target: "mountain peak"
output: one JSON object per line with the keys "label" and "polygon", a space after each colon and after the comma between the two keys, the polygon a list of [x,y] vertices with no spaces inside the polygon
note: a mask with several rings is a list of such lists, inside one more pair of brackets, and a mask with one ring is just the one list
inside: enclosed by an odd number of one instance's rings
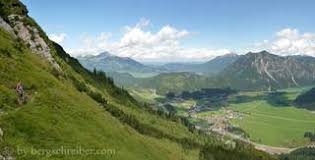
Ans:
{"label": "mountain peak", "polygon": [[215,57],[218,58],[225,58],[236,57],[240,56],[237,54],[232,52],[230,53],[219,56]]}
{"label": "mountain peak", "polygon": [[271,53],[265,50],[258,52],[249,52],[244,56],[249,56],[260,57],[264,57],[277,56],[277,55]]}
{"label": "mountain peak", "polygon": [[263,50],[257,53],[262,54],[272,54],[268,52],[269,51]]}
{"label": "mountain peak", "polygon": [[115,56],[110,53],[106,51],[103,52],[102,52],[95,56],[96,57],[101,58],[105,58]]}

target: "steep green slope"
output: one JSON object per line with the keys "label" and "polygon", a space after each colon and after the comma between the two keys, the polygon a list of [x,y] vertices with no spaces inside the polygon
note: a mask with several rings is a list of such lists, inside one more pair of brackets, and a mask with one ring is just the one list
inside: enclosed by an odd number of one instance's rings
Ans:
{"label": "steep green slope", "polygon": [[[11,26],[22,25],[14,28],[15,32],[10,34],[0,28],[0,126],[1,130],[0,139],[0,156],[7,158],[11,156],[24,160],[35,159],[90,159],[164,159],[207,159],[211,158],[220,159],[272,159],[272,157],[256,150],[251,146],[238,142],[236,147],[225,145],[214,136],[205,135],[198,132],[183,119],[151,110],[138,104],[125,90],[116,87],[111,79],[106,77],[103,72],[90,72],[83,68],[77,60],[67,55],[58,44],[51,42],[37,24],[26,15],[27,9],[17,0],[0,0],[1,15]],[[26,103],[21,105],[16,104],[17,96],[14,89],[17,81],[22,81],[26,95]],[[26,27],[40,32],[31,33],[34,37],[20,38],[20,27]],[[49,48],[49,52],[43,52],[38,42],[42,38]],[[6,17],[13,13],[19,15],[16,21]],[[36,44],[40,47],[33,48],[32,44]],[[46,53],[45,57],[37,53]]]}
{"label": "steep green slope", "polygon": [[[41,159],[48,155],[32,155],[31,149],[57,149],[62,146],[66,148],[75,148],[79,146],[86,149],[110,149],[116,152],[114,155],[103,155],[103,157],[113,156],[116,159],[176,159],[180,157],[184,158],[185,154],[197,157],[197,151],[184,151],[179,144],[173,143],[166,139],[157,139],[142,135],[127,125],[122,124],[102,108],[92,99],[87,94],[77,91],[75,87],[70,80],[63,77],[55,78],[52,73],[53,69],[42,60],[25,49],[21,52],[14,48],[14,42],[9,40],[7,36],[1,30],[1,51],[8,50],[9,56],[1,53],[1,80],[1,108],[5,113],[1,114],[0,126],[4,132],[4,136],[1,145],[3,147],[10,147],[15,156],[27,159]],[[27,96],[28,97],[27,104],[20,106],[16,105],[16,97],[14,88],[15,83],[20,80],[24,83]],[[57,155],[50,158],[80,159],[91,159],[99,157],[99,155],[90,155],[86,157],[77,156]],[[180,133],[189,136],[190,132],[184,126],[180,127],[171,124],[164,128],[171,127],[179,130]],[[25,155],[16,155],[18,145],[20,149],[24,150],[29,153]],[[157,117],[153,118],[158,123],[165,122]],[[110,102],[111,97],[107,97]]]}

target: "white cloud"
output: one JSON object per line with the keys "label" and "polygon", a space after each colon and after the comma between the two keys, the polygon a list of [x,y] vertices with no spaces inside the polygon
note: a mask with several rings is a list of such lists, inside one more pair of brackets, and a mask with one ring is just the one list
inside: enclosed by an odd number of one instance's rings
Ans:
{"label": "white cloud", "polygon": [[108,33],[102,33],[96,37],[92,37],[84,36],[82,39],[82,47],[78,49],[73,49],[68,50],[70,54],[75,56],[82,55],[97,54],[104,51],[108,51],[118,56],[126,57],[130,57],[134,58],[138,60],[165,60],[169,61],[174,60],[174,61],[181,60],[203,60],[215,57],[216,56],[226,54],[231,52],[226,49],[222,49],[214,50],[206,48],[192,48],[182,47],[181,42],[187,37],[192,35],[190,32],[184,29],[178,29],[170,25],[166,25],[162,27],[156,32],[152,32],[148,29],[150,25],[150,21],[146,19],[141,19],[136,25],[132,26],[124,26],[123,34],[121,38],[115,41],[109,42],[112,34]]}
{"label": "white cloud", "polygon": [[65,39],[67,36],[67,34],[63,33],[59,33],[61,34],[50,34],[48,35],[49,39],[50,39],[57,43],[62,43]]}
{"label": "white cloud", "polygon": [[261,43],[255,43],[256,49],[265,49],[270,51],[274,53],[274,54],[283,55],[297,55],[299,54],[311,56],[315,56],[315,34],[311,33],[302,33],[298,30],[296,29],[286,28],[276,33],[274,38],[271,40],[267,41],[267,40]]}

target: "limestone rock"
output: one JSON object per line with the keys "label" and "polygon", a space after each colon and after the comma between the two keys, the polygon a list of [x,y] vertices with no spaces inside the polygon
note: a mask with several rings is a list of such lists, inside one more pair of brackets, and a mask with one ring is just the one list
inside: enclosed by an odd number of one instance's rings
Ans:
{"label": "limestone rock", "polygon": [[[41,36],[37,28],[28,24],[24,24],[24,20],[29,17],[17,15],[11,15],[7,18],[9,18],[10,24],[14,31],[13,31],[16,35],[18,37],[24,41],[24,42],[31,50],[33,52],[48,60],[56,69],[60,69],[59,65],[56,62],[52,56],[49,46]],[[8,26],[4,24],[2,28],[6,27],[9,30]]]}
{"label": "limestone rock", "polygon": [[0,27],[4,29],[6,31],[10,33],[15,37],[16,37],[16,36],[12,27],[5,21],[4,21],[2,17],[0,17]]}

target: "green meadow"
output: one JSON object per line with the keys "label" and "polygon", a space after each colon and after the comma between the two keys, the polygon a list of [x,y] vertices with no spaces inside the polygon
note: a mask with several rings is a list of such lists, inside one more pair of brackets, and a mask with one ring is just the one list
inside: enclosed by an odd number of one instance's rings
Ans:
{"label": "green meadow", "polygon": [[[295,147],[307,144],[308,140],[303,137],[306,131],[315,131],[315,114],[308,110],[296,108],[292,104],[286,105],[279,105],[271,103],[268,98],[263,98],[261,99],[255,100],[242,103],[234,103],[230,104],[229,108],[236,111],[243,113],[243,118],[239,119],[234,119],[231,123],[243,129],[250,135],[250,139],[255,142],[264,144],[269,145],[283,147]],[[286,92],[283,97],[286,97],[286,101],[292,101],[297,95],[305,90],[305,88],[298,89],[293,89],[281,90]],[[246,93],[247,96],[257,96],[261,95],[261,93]]]}

